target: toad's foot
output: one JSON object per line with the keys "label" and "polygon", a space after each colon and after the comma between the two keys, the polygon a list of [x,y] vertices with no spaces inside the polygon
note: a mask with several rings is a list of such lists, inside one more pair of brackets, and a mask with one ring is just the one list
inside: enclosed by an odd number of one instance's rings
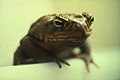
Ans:
{"label": "toad's foot", "polygon": [[62,67],[61,63],[63,63],[69,66],[71,65],[63,59],[59,58],[57,58],[56,57],[55,62],[58,64],[59,68],[63,68]]}
{"label": "toad's foot", "polygon": [[90,63],[94,64],[98,69],[100,67],[95,63],[90,55],[84,54],[76,54],[78,55],[74,55],[78,58],[79,58],[83,59],[86,65],[86,68],[88,72],[90,72],[89,65]]}

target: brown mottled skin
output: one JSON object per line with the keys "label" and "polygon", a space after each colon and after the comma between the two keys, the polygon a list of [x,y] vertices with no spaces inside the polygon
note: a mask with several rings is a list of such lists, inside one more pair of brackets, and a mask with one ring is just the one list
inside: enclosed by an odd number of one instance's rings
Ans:
{"label": "brown mottled skin", "polygon": [[[93,21],[94,21],[94,17],[88,13],[86,12],[81,13],[83,14],[56,14],[48,15],[44,16],[39,19],[34,23],[32,25],[27,35],[20,41],[20,45],[17,49],[14,55],[14,65],[26,64],[39,63],[55,61],[59,66],[60,68],[62,67],[61,63],[63,63],[69,66],[71,65],[67,62],[66,63],[66,59],[73,58],[79,58],[84,60],[86,64],[87,69],[89,72],[89,63],[94,63],[90,54],[90,49],[86,41],[87,38],[91,35],[91,31],[92,31],[90,28]],[[78,54],[76,54],[71,50],[76,47],[79,47],[81,50],[82,51]],[[70,51],[67,53],[63,52],[66,50]]]}

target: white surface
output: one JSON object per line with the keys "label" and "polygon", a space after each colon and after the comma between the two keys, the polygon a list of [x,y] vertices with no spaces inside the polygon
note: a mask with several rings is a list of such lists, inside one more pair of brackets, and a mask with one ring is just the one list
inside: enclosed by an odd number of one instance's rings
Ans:
{"label": "white surface", "polygon": [[57,64],[53,63],[47,63],[39,64],[29,65],[15,66],[1,67],[0,70],[0,80],[120,80],[120,47],[115,47],[111,48],[105,48],[97,49],[93,50],[93,55],[94,61],[101,67],[98,69],[93,65],[91,63],[90,68],[90,73],[87,72],[83,61],[82,60],[74,59],[68,60],[68,61],[71,65],[70,67],[65,65],[64,64],[62,69],[58,68]]}

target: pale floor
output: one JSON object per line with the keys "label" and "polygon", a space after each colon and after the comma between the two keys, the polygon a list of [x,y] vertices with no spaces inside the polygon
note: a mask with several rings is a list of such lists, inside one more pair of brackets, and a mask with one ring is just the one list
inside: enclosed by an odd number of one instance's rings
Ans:
{"label": "pale floor", "polygon": [[90,68],[90,73],[87,72],[83,61],[82,60],[74,59],[68,60],[68,61],[71,65],[70,67],[65,65],[62,66],[64,67],[60,69],[55,63],[47,63],[39,64],[20,66],[9,66],[1,67],[0,70],[0,80],[120,80],[120,47],[111,47],[109,48],[93,49],[93,55],[92,53],[95,62],[101,67],[98,69],[93,65],[91,63]]}

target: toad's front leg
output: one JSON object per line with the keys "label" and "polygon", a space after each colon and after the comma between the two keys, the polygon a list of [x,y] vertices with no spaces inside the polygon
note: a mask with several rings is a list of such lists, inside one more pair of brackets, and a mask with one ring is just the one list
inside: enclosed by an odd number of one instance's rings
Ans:
{"label": "toad's front leg", "polygon": [[58,64],[59,68],[63,68],[62,67],[61,63],[63,63],[69,66],[71,65],[67,62],[65,62],[67,61],[63,58],[56,57],[55,60],[56,63]]}
{"label": "toad's front leg", "polygon": [[81,53],[79,54],[75,54],[75,57],[80,58],[83,60],[84,60],[84,63],[85,61],[87,71],[90,72],[89,65],[91,63],[92,63],[97,67],[99,67],[93,60],[90,53],[90,48],[88,44],[86,43],[85,43],[80,47],[79,48],[81,49]]}

